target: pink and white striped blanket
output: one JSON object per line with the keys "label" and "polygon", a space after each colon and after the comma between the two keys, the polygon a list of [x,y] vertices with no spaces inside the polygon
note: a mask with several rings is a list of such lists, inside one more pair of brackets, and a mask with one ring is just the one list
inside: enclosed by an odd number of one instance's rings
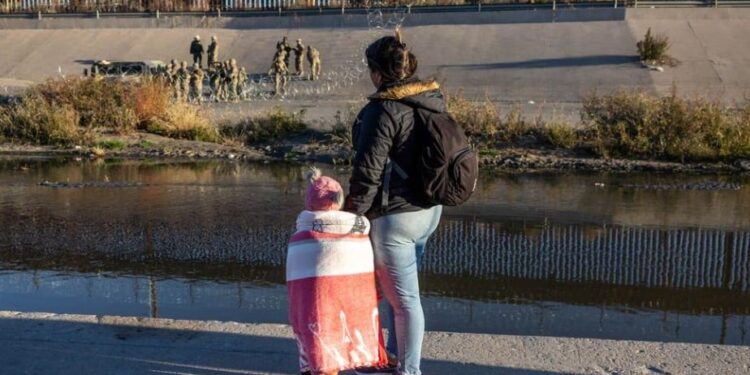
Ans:
{"label": "pink and white striped blanket", "polygon": [[299,347],[301,371],[323,372],[386,364],[387,358],[384,350],[378,315],[372,248],[369,238],[369,223],[366,218],[342,211],[303,211],[297,218],[296,231],[289,240],[286,275],[289,303],[289,318]]}

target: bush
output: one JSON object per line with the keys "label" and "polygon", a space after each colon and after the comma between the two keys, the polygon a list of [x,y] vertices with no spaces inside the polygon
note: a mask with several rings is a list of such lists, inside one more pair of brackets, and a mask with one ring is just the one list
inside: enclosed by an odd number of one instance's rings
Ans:
{"label": "bush", "polygon": [[62,79],[48,80],[30,89],[45,98],[47,102],[54,106],[67,106],[74,109],[78,114],[78,125],[89,129],[99,127],[109,128],[120,134],[126,134],[135,130],[138,124],[133,93],[135,84],[112,80],[91,79],[74,77]]}
{"label": "bush", "polygon": [[660,34],[655,36],[651,34],[651,28],[649,28],[646,33],[643,40],[637,42],[637,47],[641,61],[652,62],[659,64],[665,64],[669,62],[669,58],[667,54],[670,45],[668,37]]}
{"label": "bush", "polygon": [[725,109],[720,103],[702,99],[689,100],[679,97],[674,89],[670,95],[663,97],[654,96],[641,91],[631,92],[623,91],[612,95],[598,96],[594,95],[584,99],[582,117],[583,121],[593,126],[594,140],[598,154],[606,156],[633,157],[673,160],[715,160],[732,159],[749,156],[750,144],[750,116],[748,106],[737,110]]}
{"label": "bush", "polygon": [[272,111],[267,113],[260,117],[247,119],[232,125],[226,125],[221,128],[221,135],[226,138],[235,139],[247,144],[254,144],[292,137],[303,133],[308,128],[302,121],[305,111],[303,110],[296,113],[287,113],[280,107],[275,107]]}
{"label": "bush", "polygon": [[343,115],[341,111],[337,111],[334,117],[335,122],[329,133],[331,140],[335,143],[351,148],[353,147],[353,124],[356,116],[352,110],[348,111],[346,116]]}
{"label": "bush", "polygon": [[579,136],[577,132],[577,129],[570,125],[569,125],[554,122],[543,125],[542,130],[542,135],[546,138],[548,142],[554,146],[567,149],[571,149],[578,145],[579,141]]}
{"label": "bush", "polygon": [[67,146],[86,143],[90,141],[90,136],[78,127],[78,115],[74,109],[67,105],[59,106],[53,105],[37,93],[32,93],[23,97],[19,102],[7,107],[0,107],[0,136],[9,140],[15,140],[42,145],[48,145]]}
{"label": "bush", "polygon": [[209,120],[201,115],[196,107],[183,103],[177,103],[170,105],[167,109],[166,114],[159,118],[155,118],[148,124],[146,129],[148,132],[172,138],[209,142],[218,142],[220,139],[219,132],[210,124]]}
{"label": "bush", "polygon": [[0,121],[3,137],[32,143],[61,145],[70,144],[89,144],[93,138],[91,134],[96,128],[119,134],[127,134],[139,129],[174,138],[216,142],[221,138],[206,118],[199,114],[195,107],[182,103],[171,103],[169,88],[157,80],[145,80],[137,82],[128,82],[113,80],[76,78],[47,80],[29,89],[17,103],[10,103],[0,108]]}
{"label": "bush", "polygon": [[484,139],[490,139],[496,134],[501,123],[498,109],[494,103],[487,97],[483,103],[478,103],[467,100],[463,95],[463,91],[459,91],[454,95],[446,95],[446,104],[447,110],[454,118],[458,124],[462,126],[468,135]]}

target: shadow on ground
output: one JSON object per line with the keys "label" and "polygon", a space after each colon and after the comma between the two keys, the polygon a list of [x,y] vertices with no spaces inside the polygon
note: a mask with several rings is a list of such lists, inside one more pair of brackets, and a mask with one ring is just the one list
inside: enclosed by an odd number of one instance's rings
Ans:
{"label": "shadow on ground", "polygon": [[455,68],[464,70],[487,69],[532,69],[555,68],[577,67],[611,65],[638,64],[639,60],[638,56],[628,55],[592,55],[588,56],[545,59],[535,59],[522,61],[512,62],[477,64],[468,64],[440,65],[441,68]]}
{"label": "shadow on ground", "polygon": [[[0,353],[0,366],[4,373],[13,374],[29,373],[84,374],[143,374],[150,373],[175,374],[297,374],[296,361],[297,352],[295,342],[288,337],[279,337],[279,331],[258,334],[146,328],[126,326],[28,319],[0,319],[0,344],[4,348]],[[517,369],[453,362],[446,360],[425,360],[422,367],[427,374],[452,374],[461,373],[477,375],[487,374],[530,375],[559,374],[554,372]]]}

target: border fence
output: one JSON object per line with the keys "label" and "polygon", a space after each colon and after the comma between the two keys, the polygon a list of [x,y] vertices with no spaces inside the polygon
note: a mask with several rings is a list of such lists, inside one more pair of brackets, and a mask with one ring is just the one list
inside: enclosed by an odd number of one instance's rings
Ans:
{"label": "border fence", "polygon": [[750,0],[522,0],[387,0],[383,1],[363,0],[0,0],[0,14],[42,15],[93,13],[118,14],[128,13],[185,12],[193,13],[208,12],[241,12],[271,10],[302,11],[321,11],[325,9],[335,9],[345,13],[347,9],[354,10],[359,9],[405,7],[411,12],[460,11],[482,11],[528,9],[557,9],[611,7],[635,7],[750,7]]}

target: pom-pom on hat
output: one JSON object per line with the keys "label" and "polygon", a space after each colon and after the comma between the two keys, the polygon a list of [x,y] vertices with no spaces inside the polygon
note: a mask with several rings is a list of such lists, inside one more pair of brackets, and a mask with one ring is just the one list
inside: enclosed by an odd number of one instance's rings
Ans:
{"label": "pom-pom on hat", "polygon": [[305,173],[305,179],[310,183],[305,194],[305,209],[311,211],[323,211],[339,209],[343,203],[343,190],[341,186],[335,179],[322,175],[320,170],[314,167]]}

